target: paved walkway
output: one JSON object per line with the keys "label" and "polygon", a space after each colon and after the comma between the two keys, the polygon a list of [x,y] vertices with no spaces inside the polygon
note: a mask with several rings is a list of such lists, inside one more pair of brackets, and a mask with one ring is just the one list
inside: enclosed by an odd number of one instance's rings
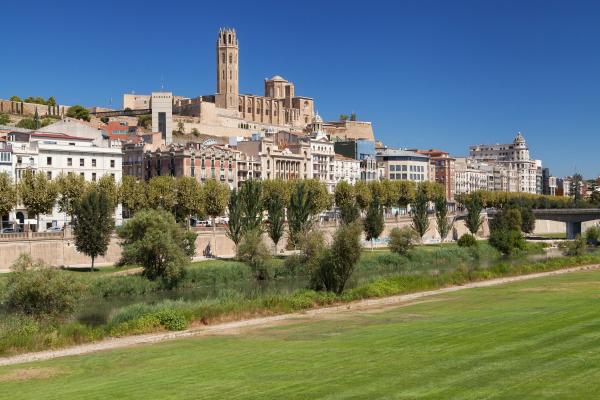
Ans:
{"label": "paved walkway", "polygon": [[241,329],[260,327],[266,327],[277,322],[326,314],[353,311],[399,305],[426,297],[468,289],[486,287],[556,275],[560,275],[580,271],[600,269],[600,264],[575,267],[546,272],[475,282],[459,286],[452,286],[434,290],[381,298],[369,299],[322,308],[313,309],[296,313],[251,319],[199,327],[177,332],[165,332],[109,339],[97,342],[62,349],[23,354],[4,358],[0,358],[0,366],[12,365],[36,361],[48,360],[61,357],[87,354],[95,352],[129,347],[135,345],[156,343],[169,340],[200,336],[237,333]]}

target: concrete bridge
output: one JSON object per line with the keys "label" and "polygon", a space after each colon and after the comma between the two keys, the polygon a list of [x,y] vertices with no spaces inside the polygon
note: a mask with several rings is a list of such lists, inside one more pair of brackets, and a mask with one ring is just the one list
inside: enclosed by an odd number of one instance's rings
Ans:
{"label": "concrete bridge", "polygon": [[[591,209],[534,209],[533,212],[536,218],[540,220],[546,220],[562,222],[566,222],[566,227],[567,239],[573,239],[582,233],[582,222],[596,220],[600,220],[600,208],[595,209]],[[487,212],[488,218],[492,218],[497,214],[498,210],[488,210]]]}

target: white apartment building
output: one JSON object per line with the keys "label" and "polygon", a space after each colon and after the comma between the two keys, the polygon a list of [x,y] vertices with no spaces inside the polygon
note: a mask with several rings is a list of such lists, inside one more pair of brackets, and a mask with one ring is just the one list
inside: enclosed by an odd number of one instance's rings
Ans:
{"label": "white apartment building", "polygon": [[527,144],[523,135],[519,132],[512,143],[504,144],[485,145],[485,144],[470,146],[469,150],[470,158],[482,162],[486,162],[494,166],[494,190],[514,192],[541,193],[542,169],[542,164],[541,160],[535,160],[530,158],[530,153]]}
{"label": "white apartment building", "polygon": [[349,183],[353,185],[357,183],[361,178],[361,162],[362,161],[336,154],[334,158],[333,169],[334,185],[337,185],[339,182],[344,181]]}
{"label": "white apartment building", "polygon": [[408,180],[418,182],[431,180],[429,173],[429,157],[425,155],[410,151],[399,149],[384,149],[378,151],[377,156],[378,163],[383,169],[383,179],[398,180]]}
{"label": "white apartment building", "polygon": [[464,157],[458,157],[455,161],[455,194],[464,194],[479,190],[493,190],[494,180],[494,175],[492,166],[488,164]]}
{"label": "white apartment building", "polygon": [[[59,133],[35,132],[26,133],[22,132],[8,133],[8,143],[12,149],[12,177],[15,182],[19,182],[24,170],[43,171],[49,179],[56,179],[61,172],[67,174],[71,173],[78,174],[84,177],[86,181],[96,181],[106,174],[114,177],[116,183],[120,183],[122,176],[122,154],[120,149],[94,146],[94,138],[73,136]],[[53,212],[40,218],[40,231],[51,226],[63,226],[68,220],[56,205]],[[22,224],[27,220],[31,221],[33,217],[29,218],[25,209],[20,204],[8,219],[12,222]],[[116,211],[116,223],[121,224],[121,212],[120,207]]]}

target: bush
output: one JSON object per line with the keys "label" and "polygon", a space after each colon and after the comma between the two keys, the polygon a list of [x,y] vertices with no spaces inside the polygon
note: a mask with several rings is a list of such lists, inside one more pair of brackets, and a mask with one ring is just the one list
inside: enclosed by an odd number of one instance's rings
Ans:
{"label": "bush", "polygon": [[475,237],[471,234],[466,233],[461,236],[457,242],[458,246],[461,247],[471,247],[479,245]]}
{"label": "bush", "polygon": [[415,240],[417,239],[417,235],[413,228],[407,226],[402,228],[393,228],[390,233],[388,245],[391,251],[398,254],[403,255],[408,255],[409,250],[413,248]]}
{"label": "bush", "polygon": [[586,230],[585,235],[587,242],[588,243],[595,246],[598,246],[600,238],[600,227],[597,225],[591,227]]}
{"label": "bush", "polygon": [[242,240],[238,248],[237,255],[238,259],[246,263],[252,270],[254,275],[257,280],[265,280],[269,279],[269,265],[268,263],[271,257],[268,249],[263,240],[260,229],[253,229],[244,233]]}
{"label": "bush", "polygon": [[317,289],[323,287],[327,290],[339,294],[343,292],[347,282],[354,270],[355,266],[361,255],[362,248],[360,240],[361,232],[361,227],[359,223],[355,223],[341,226],[334,235],[332,244],[319,259],[319,263],[318,267],[314,272],[311,281]]}
{"label": "bush", "polygon": [[123,254],[121,263],[140,264],[143,268],[143,275],[152,281],[160,278],[169,286],[175,286],[184,276],[183,267],[189,262],[194,250],[194,236],[178,226],[172,214],[162,210],[143,210],[136,213],[134,217],[126,222],[118,231],[119,236],[124,239],[123,245]]}
{"label": "bush", "polygon": [[586,242],[582,237],[578,235],[575,240],[562,242],[559,245],[559,247],[562,251],[565,256],[579,256],[584,254],[587,247]]}
{"label": "bush", "polygon": [[171,331],[176,331],[185,330],[188,325],[187,321],[183,313],[173,309],[166,309],[159,311],[156,315],[162,326]]}
{"label": "bush", "polygon": [[6,287],[5,304],[9,310],[37,317],[63,318],[72,314],[83,292],[83,285],[76,281],[73,277],[51,268],[40,261],[35,261],[27,254],[21,254],[11,267],[13,271],[9,276]]}
{"label": "bush", "polygon": [[503,229],[493,229],[490,234],[489,241],[490,244],[503,254],[507,255],[511,255],[517,250],[524,250],[526,246],[526,243],[521,232],[517,230],[511,229],[501,228]]}

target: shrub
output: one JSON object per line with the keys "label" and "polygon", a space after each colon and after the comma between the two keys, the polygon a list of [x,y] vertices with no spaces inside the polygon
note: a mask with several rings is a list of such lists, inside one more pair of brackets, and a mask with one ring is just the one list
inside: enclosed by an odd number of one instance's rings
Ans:
{"label": "shrub", "polygon": [[317,287],[324,287],[327,291],[331,291],[340,294],[343,292],[347,282],[352,274],[361,254],[362,248],[360,241],[361,231],[361,225],[356,223],[341,226],[334,235],[333,241],[331,245],[320,258],[318,267],[314,272],[311,282]]}
{"label": "shrub", "polygon": [[457,242],[458,246],[461,247],[468,247],[477,246],[478,244],[477,240],[476,239],[472,234],[466,233],[461,236]]}
{"label": "shrub", "polygon": [[586,242],[579,234],[575,240],[569,241],[560,242],[559,247],[565,256],[579,256],[584,254],[587,247]]}
{"label": "shrub", "polygon": [[159,311],[156,315],[162,326],[171,331],[176,331],[185,330],[188,325],[187,321],[183,313],[173,309],[166,309]]}
{"label": "shrub", "polygon": [[402,255],[408,254],[409,250],[414,246],[414,242],[417,238],[417,234],[415,232],[412,228],[407,226],[402,228],[393,228],[390,233],[388,246],[392,252]]}
{"label": "shrub", "polygon": [[21,254],[11,267],[13,271],[8,279],[6,287],[5,304],[9,310],[37,317],[63,318],[72,314],[83,292],[83,285],[76,281],[73,277],[51,268],[40,261],[35,261],[27,254]]}
{"label": "shrub", "polygon": [[124,239],[123,245],[123,254],[121,263],[140,264],[143,268],[143,275],[152,281],[160,277],[168,286],[174,286],[183,278],[184,272],[183,268],[193,254],[195,237],[176,224],[174,217],[166,211],[160,210],[143,210],[136,213],[134,217],[126,222],[118,231],[119,236]]}
{"label": "shrub", "polygon": [[586,230],[585,235],[587,242],[588,243],[592,245],[596,246],[599,244],[600,236],[600,226],[596,225],[594,225]]}
{"label": "shrub", "polygon": [[265,280],[269,278],[269,267],[268,263],[271,257],[268,249],[263,240],[261,232],[259,229],[253,229],[244,233],[242,240],[239,246],[237,255],[238,259],[246,263],[252,270],[256,279],[259,280]]}
{"label": "shrub", "polygon": [[513,254],[516,250],[525,250],[525,241],[520,231],[512,229],[500,228],[502,229],[493,229],[490,234],[489,241],[490,244],[503,254],[509,255]]}

